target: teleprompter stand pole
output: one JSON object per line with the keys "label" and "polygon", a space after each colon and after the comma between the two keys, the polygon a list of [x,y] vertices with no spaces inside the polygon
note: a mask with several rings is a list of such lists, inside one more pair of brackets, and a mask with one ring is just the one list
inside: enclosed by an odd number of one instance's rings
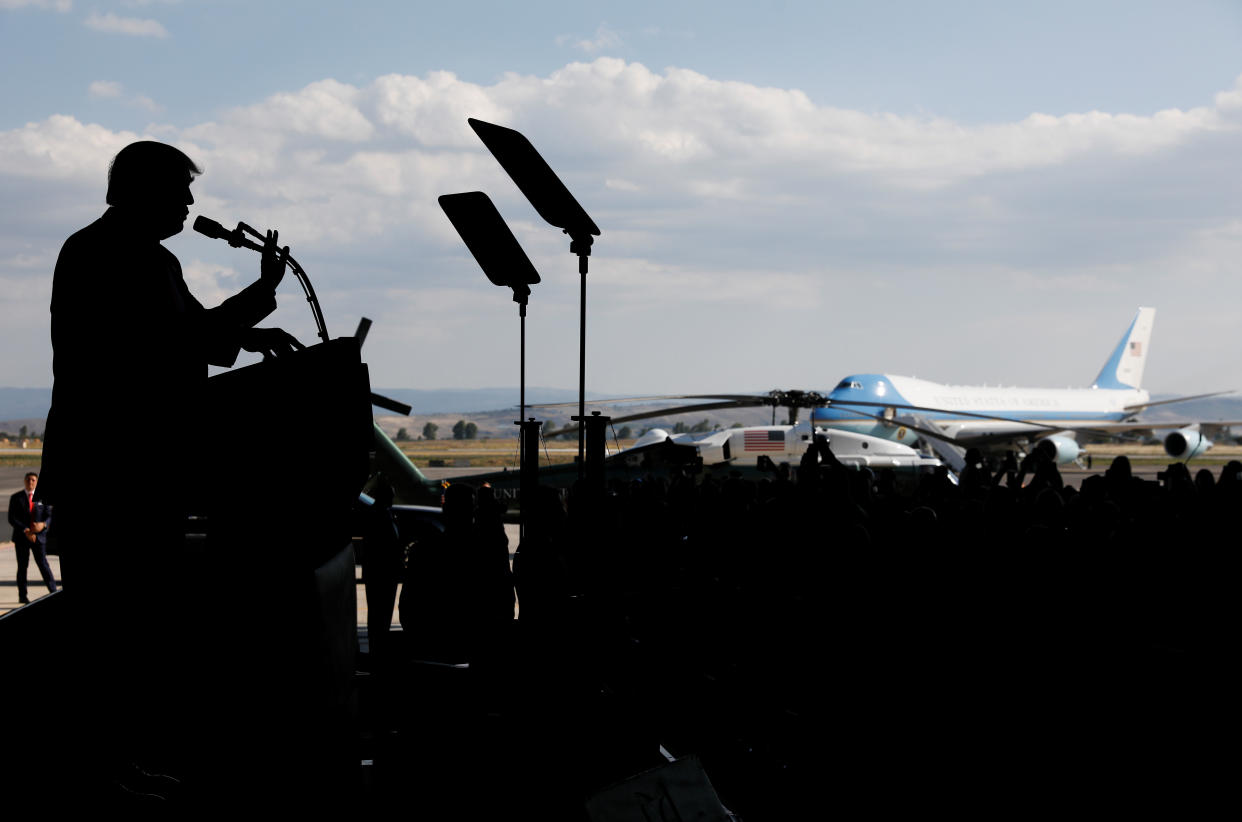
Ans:
{"label": "teleprompter stand pole", "polygon": [[519,422],[525,418],[525,399],[524,395],[525,383],[525,330],[527,311],[528,295],[515,290],[513,300],[519,304],[520,329],[520,405]]}
{"label": "teleprompter stand pole", "polygon": [[[589,257],[593,240],[590,234],[582,235],[571,236],[570,252],[578,255],[580,279],[580,352],[579,383],[579,402],[578,415],[575,420],[586,420],[585,407],[586,323],[586,288]],[[585,475],[585,431],[583,422],[579,422],[578,435],[578,479],[583,479]]]}
{"label": "teleprompter stand pole", "polygon": [[527,420],[525,416],[525,333],[527,297],[515,289],[513,300],[519,304],[520,328],[520,407],[519,420],[514,423],[520,427],[519,444],[520,539],[525,539],[530,510],[538,480],[538,459],[539,423],[533,417]]}
{"label": "teleprompter stand pole", "polygon": [[514,422],[520,427],[520,466],[519,471],[520,539],[525,539],[528,525],[534,515],[538,485],[538,456],[541,422],[533,418]]}
{"label": "teleprompter stand pole", "polygon": [[571,419],[579,423],[579,432],[585,432],[585,464],[580,463],[580,475],[584,480],[584,489],[595,498],[601,497],[605,487],[605,467],[607,428],[611,421],[611,417],[601,415],[599,411],[594,411],[588,416],[576,416]]}

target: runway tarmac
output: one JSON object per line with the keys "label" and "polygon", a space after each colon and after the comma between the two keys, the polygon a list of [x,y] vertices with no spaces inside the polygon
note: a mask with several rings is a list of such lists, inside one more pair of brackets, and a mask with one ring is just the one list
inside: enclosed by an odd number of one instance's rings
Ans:
{"label": "runway tarmac", "polygon": [[[17,569],[16,551],[12,541],[0,542],[0,616],[20,606],[16,581]],[[356,609],[358,625],[366,626],[368,612],[360,568],[356,568]],[[37,568],[31,562],[28,571],[28,595],[32,601],[48,594]],[[508,523],[505,527],[509,540],[509,547],[511,552],[518,546],[518,525]],[[59,585],[61,579],[60,558],[53,555],[48,558],[54,577]],[[219,601],[222,605],[232,599],[229,592],[222,592]],[[397,619],[394,608],[393,623]]]}
{"label": "runway tarmac", "polygon": [[[457,466],[431,467],[419,466],[420,470],[431,479],[453,478],[502,470],[508,466],[455,467]],[[29,467],[4,465],[0,467],[0,492],[10,495],[23,488],[23,479],[26,472],[36,470]],[[1075,466],[1060,467],[1061,473],[1067,483],[1079,487],[1082,479],[1094,473],[1102,473],[1112,461],[1110,456],[1097,456],[1094,460],[1093,470],[1089,470]],[[1134,474],[1143,478],[1154,480],[1158,472],[1165,470],[1167,464],[1138,464],[1133,467]],[[1218,475],[1222,465],[1196,461],[1190,465],[1192,475],[1200,467],[1207,467]]]}

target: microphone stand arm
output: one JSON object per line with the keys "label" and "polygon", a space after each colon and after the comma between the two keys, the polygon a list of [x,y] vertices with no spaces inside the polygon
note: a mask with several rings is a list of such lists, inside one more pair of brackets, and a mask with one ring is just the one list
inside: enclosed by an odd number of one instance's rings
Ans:
{"label": "microphone stand arm", "polygon": [[319,302],[305,270],[290,256],[286,260],[302,287],[306,295],[306,299],[311,308],[312,314],[316,324],[318,335],[323,342],[329,342],[328,334]]}
{"label": "microphone stand arm", "polygon": [[[311,308],[312,315],[317,327],[317,334],[324,343],[329,341],[328,333],[319,302],[308,277],[305,271],[292,256],[286,256],[287,263],[302,287]],[[266,237],[250,226],[240,221],[236,232],[237,242],[232,239],[228,242],[236,247],[243,245],[239,232],[244,231],[261,240],[266,240]],[[261,246],[258,250],[262,251]]]}

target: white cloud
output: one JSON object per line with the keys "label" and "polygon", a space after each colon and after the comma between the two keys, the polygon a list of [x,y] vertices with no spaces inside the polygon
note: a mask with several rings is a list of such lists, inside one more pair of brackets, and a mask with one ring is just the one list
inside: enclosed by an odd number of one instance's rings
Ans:
{"label": "white cloud", "polygon": [[[717,81],[683,68],[655,73],[638,64],[603,57],[591,63],[573,63],[545,77],[507,75],[489,87],[464,81],[447,71],[422,76],[386,75],[360,87],[328,79],[225,113],[219,120],[182,128],[176,135],[232,194],[283,201],[288,209],[350,206],[346,224],[362,218],[377,232],[402,218],[389,206],[369,206],[421,197],[504,180],[465,122],[470,115],[526,130],[582,197],[614,192],[645,195],[623,201],[647,208],[675,197],[687,202],[736,201],[741,205],[804,205],[824,192],[860,186],[872,197],[888,186],[931,192],[999,173],[1021,173],[1103,158],[1148,158],[1205,135],[1232,133],[1229,91],[1218,96],[1218,107],[1164,111],[1149,115],[1090,113],[1055,116],[1038,114],[1010,123],[968,127],[943,118],[865,113],[815,105],[799,91]],[[134,135],[120,135],[58,115],[0,135],[0,166],[24,177],[95,166]],[[971,191],[962,207],[991,216],[1006,207],[990,192]],[[99,80],[89,86],[92,97],[123,98],[128,94],[118,82]],[[132,94],[128,101],[153,109],[150,99]]]}
{"label": "white cloud", "polygon": [[636,192],[641,190],[641,187],[637,184],[621,178],[609,178],[604,181],[605,187],[615,190],[621,191]]}
{"label": "white cloud", "polygon": [[250,283],[251,279],[243,279],[236,269],[215,263],[194,259],[187,263],[182,264],[184,278],[192,293],[204,306],[211,307],[216,306]]}
{"label": "white cloud", "polygon": [[253,163],[272,164],[293,147],[317,146],[314,167],[330,170],[356,151],[369,155],[359,160],[360,184],[381,188],[390,196],[420,186],[417,177],[369,173],[380,162],[407,164],[419,157],[425,174],[444,150],[466,150],[464,173],[473,174],[468,158],[479,155],[479,142],[464,121],[470,116],[536,131],[542,147],[603,172],[606,187],[697,196],[774,198],[813,191],[847,176],[910,189],[936,189],[992,174],[1058,166],[1091,156],[1149,156],[1201,135],[1235,128],[1219,107],[1161,111],[1151,115],[1089,113],[1054,116],[1035,113],[1017,122],[968,127],[944,118],[876,114],[817,106],[800,91],[718,81],[681,68],[655,73],[640,65],[604,57],[589,63],[573,63],[545,77],[506,75],[490,87],[464,81],[447,71],[422,76],[386,75],[361,88],[327,79],[228,113],[222,120],[185,129],[185,137],[230,150],[230,161],[257,171]]}
{"label": "white cloud", "polygon": [[53,10],[64,13],[70,11],[72,7],[72,0],[0,0],[0,9],[11,10],[23,8],[34,8],[48,10]]}
{"label": "white cloud", "polygon": [[114,81],[93,81],[88,88],[88,92],[91,97],[100,98],[117,98],[121,96],[123,91],[122,84]]}
{"label": "white cloud", "polygon": [[601,23],[596,30],[594,38],[583,39],[568,35],[559,35],[556,39],[557,45],[569,45],[578,50],[590,54],[596,53],[608,49],[614,49],[622,46],[622,40],[619,34],[613,30],[605,23]]}
{"label": "white cloud", "polygon": [[355,87],[332,80],[325,80],[310,84],[298,92],[273,95],[261,103],[250,106],[233,114],[230,119],[236,126],[249,130],[267,133],[289,132],[310,137],[351,142],[364,142],[372,136],[374,127],[357,108],[359,92]]}
{"label": "white cloud", "polygon": [[370,90],[378,123],[395,129],[399,134],[412,137],[426,147],[457,147],[477,145],[477,139],[466,123],[468,116],[492,122],[506,120],[511,111],[484,87],[461,81],[452,72],[433,72],[422,78],[400,75],[387,75],[377,79]]}
{"label": "white cloud", "polygon": [[17,270],[48,270],[55,264],[55,258],[48,254],[18,253],[5,260],[0,260],[0,267]]}
{"label": "white cloud", "polygon": [[127,144],[141,138],[133,132],[115,132],[95,124],[84,124],[67,115],[54,115],[43,121],[0,133],[0,175],[12,178],[61,179],[84,183],[93,178],[102,178],[113,156]]}
{"label": "white cloud", "polygon": [[1234,111],[1242,108],[1242,76],[1240,76],[1235,83],[1234,88],[1229,90],[1220,92],[1215,95],[1214,102],[1217,109],[1228,111]]}
{"label": "white cloud", "polygon": [[[538,76],[509,74],[486,86],[447,72],[383,76],[355,86],[329,78],[221,113],[214,121],[150,130],[188,152],[207,172],[195,186],[196,210],[223,221],[279,227],[313,277],[334,331],[365,314],[418,326],[393,332],[393,351],[367,343],[378,374],[407,369],[448,385],[467,366],[477,385],[505,380],[495,352],[470,332],[511,320],[509,307],[486,285],[435,202],[440,193],[487,190],[544,277],[530,308],[542,333],[574,340],[578,275],[563,235],[543,224],[466,124],[468,116],[512,126],[526,133],[603,230],[591,259],[593,313],[603,329],[651,328],[709,341],[721,365],[704,365],[699,390],[728,388],[712,369],[737,369],[763,352],[791,350],[776,372],[748,379],[793,385],[791,374],[864,366],[834,352],[833,340],[872,335],[877,317],[903,335],[878,334],[868,364],[895,371],[904,361],[930,375],[927,362],[900,349],[906,330],[953,320],[953,313],[929,318],[923,307],[947,294],[969,299],[974,313],[1050,316],[1070,301],[1081,314],[1120,302],[1158,304],[1165,321],[1197,300],[1176,282],[1190,278],[1220,301],[1242,298],[1237,276],[1237,203],[1242,195],[1242,84],[1219,94],[1211,106],[1146,113],[1036,113],[1012,122],[967,125],[941,117],[861,112],[817,104],[800,91],[716,80],[696,72],[601,58]],[[35,273],[17,260],[46,260],[81,219],[83,203],[101,209],[104,174],[112,154],[139,136],[59,115],[0,133],[0,187],[21,223],[0,228],[0,277],[17,280]],[[196,293],[206,302],[230,292],[251,263],[223,246],[215,259],[199,237],[175,238]],[[668,343],[627,334],[624,354],[606,349],[596,356],[621,385],[653,378],[641,364],[668,358]],[[398,346],[453,338],[463,360],[452,367],[430,356],[407,362]],[[139,101],[118,84],[99,80],[91,95]],[[970,364],[969,345],[950,354]]]}
{"label": "white cloud", "polygon": [[139,94],[127,94],[122,84],[114,81],[94,81],[88,85],[88,93],[90,97],[98,99],[109,99],[118,100],[127,105],[153,112],[162,110],[161,106],[148,96]]}
{"label": "white cloud", "polygon": [[824,293],[824,272],[774,272],[769,270],[719,269],[704,270],[691,264],[669,264],[650,260],[610,256],[597,262],[593,270],[597,278],[593,288],[607,303],[607,311],[624,310],[646,310],[675,294],[698,305],[702,311],[711,311],[713,306],[721,304],[745,305],[755,310],[805,311],[819,309]]}
{"label": "white cloud", "polygon": [[162,24],[155,20],[142,18],[122,17],[110,12],[101,15],[97,12],[92,12],[84,21],[85,25],[97,31],[135,36],[163,38],[168,36],[168,32]]}

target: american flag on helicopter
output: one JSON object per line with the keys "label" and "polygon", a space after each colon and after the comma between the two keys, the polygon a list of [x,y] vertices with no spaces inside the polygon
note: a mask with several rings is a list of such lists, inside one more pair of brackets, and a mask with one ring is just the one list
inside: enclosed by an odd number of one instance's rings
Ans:
{"label": "american flag on helicopter", "polygon": [[744,451],[783,451],[785,447],[785,433],[781,430],[744,431]]}

